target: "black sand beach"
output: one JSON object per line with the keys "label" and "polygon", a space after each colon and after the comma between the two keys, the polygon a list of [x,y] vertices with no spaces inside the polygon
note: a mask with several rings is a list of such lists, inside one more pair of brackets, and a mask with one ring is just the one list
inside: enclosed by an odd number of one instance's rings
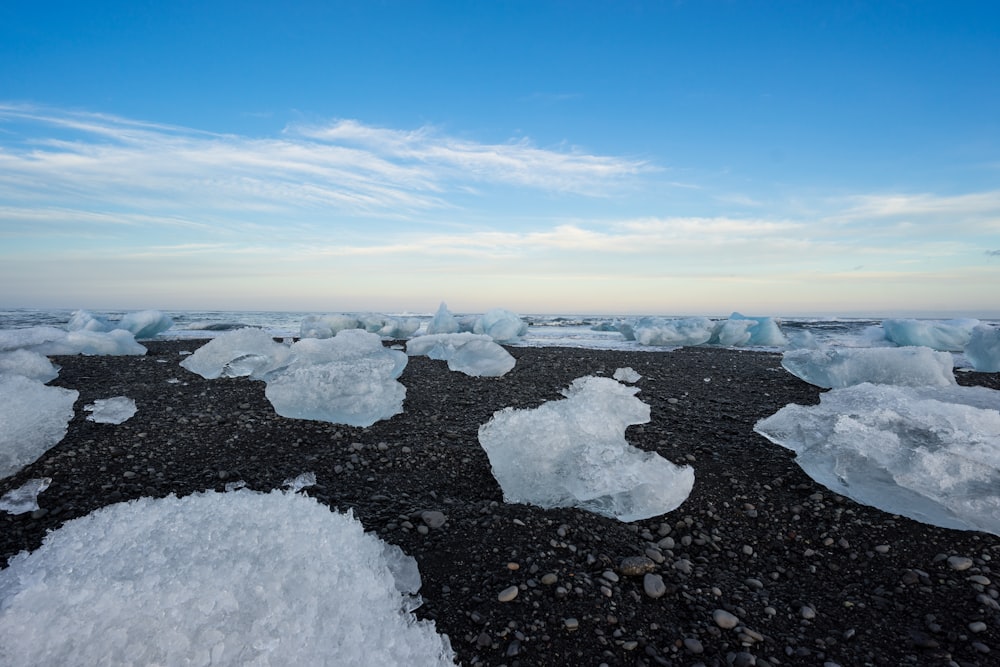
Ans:
{"label": "black sand beach", "polygon": [[[249,488],[268,492],[301,472],[315,471],[319,484],[307,492],[340,511],[352,510],[366,528],[417,558],[425,603],[416,611],[448,636],[463,665],[893,665],[1000,665],[1000,536],[932,527],[866,507],[827,491],[799,469],[792,454],[753,432],[754,423],[789,403],[815,404],[821,391],[784,372],[777,354],[696,348],[667,352],[617,352],[554,348],[508,348],[518,365],[503,378],[475,378],[449,371],[445,362],[412,357],[400,380],[407,388],[404,413],[365,429],[277,417],[264,395],[264,383],[243,379],[204,380],[180,367],[180,350],[194,351],[203,341],[150,342],[144,357],[53,357],[63,370],[51,384],[78,390],[81,394],[66,438],[37,461],[0,484],[0,494],[38,476],[53,478],[35,514],[0,515],[0,560],[39,546],[46,532],[100,507],[142,496],[184,495],[244,480]],[[581,511],[505,504],[477,438],[477,429],[502,407],[533,407],[555,398],[577,376],[610,374],[628,365],[641,374],[639,398],[652,407],[652,421],[627,431],[629,443],[695,468],[695,488],[685,504],[667,515],[627,524]],[[120,426],[88,422],[82,405],[120,394],[135,399],[139,413]],[[958,373],[960,383],[1000,388],[1000,374]],[[664,587],[644,590],[644,571],[660,574]],[[516,586],[517,596],[503,603],[500,593]]]}

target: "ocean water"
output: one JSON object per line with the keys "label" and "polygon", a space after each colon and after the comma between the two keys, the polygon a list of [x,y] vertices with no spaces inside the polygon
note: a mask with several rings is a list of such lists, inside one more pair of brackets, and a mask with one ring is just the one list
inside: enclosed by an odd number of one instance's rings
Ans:
{"label": "ocean water", "polygon": [[[595,349],[654,351],[666,348],[644,345],[625,338],[615,327],[623,323],[633,324],[643,316],[562,315],[554,314],[521,314],[522,319],[529,324],[528,332],[516,346],[556,346]],[[298,337],[302,320],[307,316],[327,314],[320,312],[242,311],[164,311],[174,320],[174,326],[157,337],[163,339],[195,339],[210,338],[230,330],[243,327],[256,327],[266,330],[276,337]],[[810,336],[817,344],[834,347],[864,347],[892,345],[884,339],[880,318],[792,318],[775,317],[783,333],[793,341],[804,335]],[[9,309],[0,311],[0,329],[23,328],[35,326],[65,327],[74,310]],[[422,321],[418,334],[422,334],[434,313],[383,313],[391,317],[414,318]],[[91,311],[96,315],[113,321],[121,318],[127,311]],[[1000,320],[982,319],[982,323],[1000,326]],[[780,348],[743,346],[747,349],[775,350]],[[724,320],[728,316],[721,315],[709,319]],[[662,318],[684,317],[666,315]],[[453,313],[459,317],[467,314]]]}

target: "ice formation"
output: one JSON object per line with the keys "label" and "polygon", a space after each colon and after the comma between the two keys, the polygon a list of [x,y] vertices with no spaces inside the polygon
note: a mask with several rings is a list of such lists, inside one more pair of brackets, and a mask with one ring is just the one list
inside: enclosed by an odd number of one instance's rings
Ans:
{"label": "ice formation", "polygon": [[331,338],[341,331],[352,329],[358,329],[376,334],[383,338],[392,339],[405,339],[415,334],[422,322],[417,318],[394,317],[376,313],[367,313],[358,315],[334,314],[305,317],[300,326],[300,338]]}
{"label": "ice formation", "polygon": [[885,338],[889,341],[901,346],[923,346],[943,351],[961,352],[969,341],[972,331],[980,322],[974,319],[962,319],[942,321],[934,320],[900,319],[887,319],[882,322]]}
{"label": "ice formation", "polygon": [[20,329],[0,330],[0,351],[24,349],[44,355],[144,355],[147,349],[136,342],[134,337],[129,331],[117,330],[106,332],[83,330],[68,331],[53,327],[41,326]]}
{"label": "ice formation", "polygon": [[953,369],[953,358],[950,353],[935,351],[925,347],[905,347],[901,348],[854,348],[802,349],[784,352],[781,365],[790,372],[810,384],[828,388],[843,387],[865,383],[902,385],[907,386],[950,386],[956,384]]}
{"label": "ice formation", "polygon": [[137,408],[134,399],[121,396],[104,399],[97,399],[94,403],[84,406],[84,410],[92,413],[86,419],[97,423],[112,424],[121,424],[136,414]]}
{"label": "ice formation", "polygon": [[515,342],[527,332],[528,326],[517,314],[501,308],[497,308],[484,313],[476,322],[472,333],[489,335],[497,343],[508,343]]}
{"label": "ice formation", "polygon": [[304,495],[275,491],[265,494],[243,490],[229,493],[203,492],[184,497],[144,498],[105,507],[49,533],[35,552],[18,554],[0,574],[0,663],[12,665],[70,664],[197,665],[452,665],[455,659],[448,638],[437,633],[433,622],[417,620],[408,610],[412,603],[401,595],[386,556],[385,544],[349,514],[336,513]]}
{"label": "ice formation", "polygon": [[446,304],[442,301],[438,310],[427,326],[426,334],[451,334],[460,332],[460,323],[449,311]]}
{"label": "ice formation", "polygon": [[51,482],[51,478],[37,478],[29,480],[17,488],[9,491],[0,498],[0,510],[16,515],[32,512],[39,509],[37,498],[40,493],[47,489]]}
{"label": "ice formation", "polygon": [[745,345],[779,347],[787,345],[788,341],[775,320],[769,317],[750,318],[734,312],[728,319],[717,321],[704,317],[673,318],[643,317],[632,323],[620,323],[618,328],[626,340],[634,340],[643,345],[675,347],[682,346],[715,345],[734,347]]}
{"label": "ice formation", "polygon": [[612,377],[616,380],[627,383],[637,383],[643,376],[630,367],[625,367],[621,368],[617,368]]}
{"label": "ice formation", "polygon": [[45,383],[57,377],[59,368],[51,363],[49,359],[38,353],[23,349],[16,349],[6,352],[0,352],[0,374],[21,375]]}
{"label": "ice formation", "polygon": [[18,375],[0,375],[0,478],[8,477],[34,461],[65,436],[69,420],[73,417],[73,405],[80,394],[76,391],[57,387],[49,387],[38,381]]}
{"label": "ice formation", "polygon": [[507,502],[526,503],[546,508],[577,507],[623,521],[635,521],[666,513],[679,506],[690,495],[695,475],[691,468],[678,466],[654,453],[640,450],[630,445],[624,437],[627,426],[649,422],[651,408],[636,397],[639,388],[625,386],[610,378],[587,376],[576,380],[563,393],[567,399],[547,402],[534,409],[504,408],[479,428],[479,441],[489,457],[494,475],[500,484]]}
{"label": "ice formation", "polygon": [[7,351],[19,349],[32,349],[44,344],[65,339],[67,332],[60,328],[45,326],[37,326],[17,329],[0,329],[0,351]]}
{"label": "ice formation", "polygon": [[173,327],[173,321],[170,317],[158,310],[147,310],[127,313],[117,322],[93,314],[85,310],[76,310],[67,324],[67,330],[74,331],[109,332],[116,330],[124,330],[130,332],[136,338],[149,339]]}
{"label": "ice formation", "polygon": [[942,527],[984,531],[1000,535],[1000,392],[980,387],[905,387],[864,383],[823,393],[818,406],[789,405],[757,423],[754,430],[777,444],[797,452],[797,463],[814,479],[835,492],[883,510]]}
{"label": "ice formation", "polygon": [[435,359],[447,361],[450,370],[464,373],[471,376],[498,377],[504,375],[516,365],[514,357],[489,336],[484,334],[467,333],[449,333],[425,335],[411,339],[407,344],[407,354],[411,356],[423,355]]}
{"label": "ice formation", "polygon": [[984,324],[975,327],[972,331],[969,341],[963,351],[975,370],[982,372],[1000,372],[1000,328],[992,327]]}
{"label": "ice formation", "polygon": [[264,379],[268,374],[286,366],[291,362],[293,356],[289,346],[276,342],[270,334],[262,330],[253,328],[245,328],[227,332],[209,341],[183,360],[180,365],[188,370],[208,379],[249,376],[255,379]]}
{"label": "ice formation", "polygon": [[356,329],[347,329],[328,339],[303,339],[290,346],[294,361],[281,371],[268,376],[265,394],[278,414],[285,417],[316,420],[358,426],[367,426],[401,412],[406,390],[397,380],[407,364],[407,354],[383,347],[379,336]]}
{"label": "ice formation", "polygon": [[331,338],[341,330],[361,328],[361,324],[356,317],[345,315],[334,314],[330,315],[312,315],[304,317],[300,325],[300,338]]}

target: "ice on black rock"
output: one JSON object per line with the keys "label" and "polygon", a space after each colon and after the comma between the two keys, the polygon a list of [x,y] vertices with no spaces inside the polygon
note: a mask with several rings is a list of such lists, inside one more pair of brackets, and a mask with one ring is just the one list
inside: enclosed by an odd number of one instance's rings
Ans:
{"label": "ice on black rock", "polygon": [[74,416],[73,405],[80,394],[76,391],[57,387],[50,387],[38,381],[18,375],[0,375],[0,467],[0,478],[8,477],[35,460],[65,436],[69,420]]}
{"label": "ice on black rock", "polygon": [[649,422],[651,408],[634,396],[639,390],[608,378],[588,376],[576,380],[563,393],[567,399],[548,402],[534,409],[520,410],[509,408],[494,413],[492,419],[479,428],[479,441],[489,457],[494,475],[500,484],[507,502],[527,503],[545,508],[576,507],[624,521],[634,521],[666,513],[680,505],[692,491],[694,476],[692,468],[678,466],[654,453],[637,449],[624,440],[627,426]]}
{"label": "ice on black rock", "polygon": [[489,336],[484,334],[466,333],[449,333],[425,335],[410,340],[407,344],[407,354],[411,356],[424,355],[433,359],[446,360],[450,370],[461,372],[471,376],[499,377],[511,370],[516,364],[515,358]]}
{"label": "ice on black rock", "polygon": [[92,413],[86,419],[97,423],[114,424],[120,424],[134,416],[137,410],[135,400],[122,396],[105,399],[97,399],[94,403],[84,406],[84,410]]}
{"label": "ice on black rock", "polygon": [[211,340],[183,360],[180,365],[188,370],[208,379],[214,379],[220,377],[242,377],[249,376],[255,379],[264,379],[268,374],[289,364],[292,356],[289,346],[276,342],[270,334],[260,329],[245,328],[227,332]]}
{"label": "ice on black rock", "polygon": [[29,480],[17,488],[9,491],[0,498],[0,510],[16,515],[34,511],[40,508],[36,500],[40,493],[47,489],[51,482],[51,478],[37,478]]}
{"label": "ice on black rock", "polygon": [[57,377],[59,368],[53,364],[47,357],[36,352],[23,349],[16,349],[8,352],[0,352],[0,374],[19,375],[45,383]]}
{"label": "ice on black rock", "polygon": [[951,386],[956,384],[953,369],[953,358],[950,353],[935,351],[925,347],[905,347],[901,348],[853,348],[801,349],[784,352],[781,365],[791,373],[809,383],[820,387],[837,388],[864,383],[901,385],[906,386]]}
{"label": "ice on black rock", "polygon": [[1000,328],[984,325],[979,325],[973,329],[968,342],[964,350],[965,355],[972,364],[974,369],[981,372],[1000,372]]}

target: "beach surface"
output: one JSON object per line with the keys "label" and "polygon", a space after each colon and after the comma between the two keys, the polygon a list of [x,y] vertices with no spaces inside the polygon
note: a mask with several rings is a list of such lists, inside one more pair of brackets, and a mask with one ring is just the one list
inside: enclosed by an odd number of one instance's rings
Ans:
{"label": "beach surface", "polygon": [[[315,472],[318,484],[305,492],[338,511],[351,510],[365,527],[417,559],[423,584],[417,617],[434,620],[464,665],[935,665],[992,665],[1000,662],[1000,536],[937,528],[857,504],[815,483],[796,464],[793,454],[753,432],[754,423],[790,403],[815,404],[821,392],[781,369],[779,354],[704,348],[659,352],[604,351],[562,348],[507,348],[518,364],[502,378],[477,378],[450,371],[445,362],[412,356],[400,379],[407,389],[403,413],[364,429],[277,416],[264,395],[264,383],[243,378],[206,380],[178,366],[183,357],[206,341],[149,341],[145,357],[52,357],[62,370],[52,384],[81,392],[66,437],[37,461],[0,483],[1,494],[39,476],[53,479],[33,514],[0,514],[0,562],[39,545],[47,532],[103,506],[144,496],[186,495],[243,480],[250,489],[268,492],[303,472]],[[627,524],[583,511],[507,504],[477,438],[478,428],[504,407],[532,408],[555,399],[576,377],[609,376],[624,366],[641,373],[638,398],[651,406],[651,422],[627,429],[628,443],[695,469],[692,495],[674,512]],[[88,422],[82,406],[113,395],[134,398],[139,412],[121,425]],[[1000,375],[964,372],[958,382],[1000,389]]]}

